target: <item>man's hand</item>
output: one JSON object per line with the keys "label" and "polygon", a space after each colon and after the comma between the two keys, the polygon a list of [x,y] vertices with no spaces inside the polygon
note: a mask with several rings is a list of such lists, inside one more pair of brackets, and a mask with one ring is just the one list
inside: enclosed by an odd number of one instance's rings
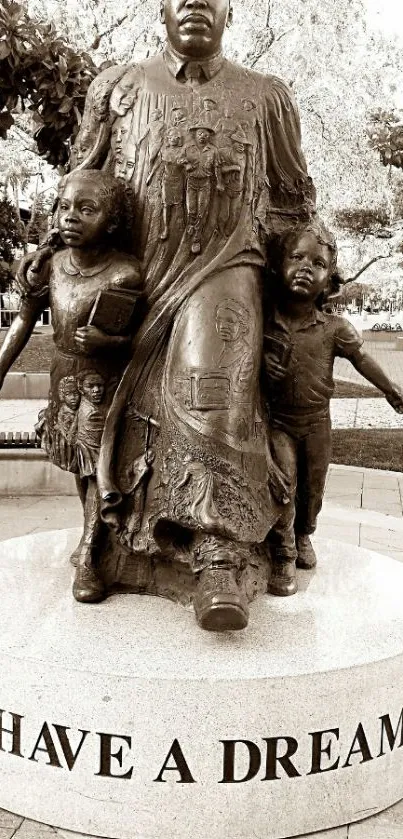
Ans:
{"label": "man's hand", "polygon": [[267,377],[275,383],[281,382],[285,375],[287,371],[285,367],[279,364],[273,357],[269,355],[264,355],[264,364]]}
{"label": "man's hand", "polygon": [[384,395],[389,403],[394,409],[398,414],[403,414],[403,390],[399,387],[395,385],[394,390]]}
{"label": "man's hand", "polygon": [[50,266],[50,260],[53,254],[52,247],[41,247],[34,253],[28,254],[22,259],[15,277],[14,284],[16,289],[22,297],[27,295],[40,297],[47,289],[47,280],[41,282],[41,276],[44,274],[48,275]]}

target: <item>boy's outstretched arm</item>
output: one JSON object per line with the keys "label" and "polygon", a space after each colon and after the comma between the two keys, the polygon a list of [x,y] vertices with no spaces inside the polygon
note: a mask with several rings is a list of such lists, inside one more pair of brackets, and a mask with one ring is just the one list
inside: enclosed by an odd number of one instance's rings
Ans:
{"label": "boy's outstretched arm", "polygon": [[352,364],[362,376],[372,384],[383,392],[387,400],[398,413],[403,413],[403,389],[396,384],[392,382],[386,374],[373,358],[360,347],[353,355],[349,357]]}
{"label": "boy's outstretched arm", "polygon": [[41,302],[37,299],[24,300],[20,310],[14,320],[8,331],[4,342],[0,350],[0,390],[3,384],[4,379],[9,369],[25,347],[34,329],[37,319],[46,306],[43,301]]}

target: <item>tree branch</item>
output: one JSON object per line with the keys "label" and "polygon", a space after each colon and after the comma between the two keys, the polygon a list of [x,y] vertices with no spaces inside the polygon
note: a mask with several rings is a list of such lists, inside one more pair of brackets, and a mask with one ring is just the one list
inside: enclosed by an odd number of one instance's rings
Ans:
{"label": "tree branch", "polygon": [[266,22],[265,26],[267,27],[265,28],[270,28],[270,22],[272,7],[272,0],[267,0]]}
{"label": "tree branch", "polygon": [[325,141],[329,142],[330,138],[328,134],[327,135],[326,126],[324,120],[321,114],[316,111],[312,106],[308,104],[307,107],[308,112],[309,112],[318,119],[321,125],[321,127],[322,139],[327,140]]}
{"label": "tree branch", "polygon": [[354,276],[344,280],[344,285],[354,281],[363,273],[373,264],[382,259],[389,258],[393,255],[390,253],[387,254],[379,255],[373,258],[364,265]]}
{"label": "tree branch", "polygon": [[296,30],[298,28],[294,26],[286,30],[279,34],[276,38],[273,35],[273,40],[276,44],[277,43],[284,37],[288,34]]}
{"label": "tree branch", "polygon": [[128,17],[127,14],[120,18],[106,30],[102,33],[98,33],[93,42],[90,46],[90,49],[96,50],[99,48],[101,41],[105,36],[109,35],[123,23]]}

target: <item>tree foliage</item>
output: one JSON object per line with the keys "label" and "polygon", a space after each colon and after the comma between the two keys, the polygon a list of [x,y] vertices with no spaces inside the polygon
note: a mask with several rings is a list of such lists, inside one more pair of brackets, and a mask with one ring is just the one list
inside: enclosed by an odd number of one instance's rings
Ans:
{"label": "tree foliage", "polygon": [[361,207],[357,208],[340,209],[335,211],[335,220],[342,229],[355,233],[365,234],[372,233],[378,229],[386,226],[389,221],[389,217],[385,208],[381,207]]}
{"label": "tree foliage", "polygon": [[31,18],[21,4],[12,0],[2,0],[0,7],[0,137],[4,139],[14,122],[14,113],[19,108],[27,108],[31,111],[36,125],[35,138],[39,154],[47,159],[53,166],[62,165],[67,161],[70,140],[76,134],[81,118],[88,86],[98,71],[91,57],[85,52],[76,52],[57,31],[52,23],[45,23]]}
{"label": "tree foliage", "polygon": [[363,297],[368,295],[368,294],[372,289],[371,287],[355,281],[353,281],[342,286],[337,302],[347,305],[355,301],[362,303]]}
{"label": "tree foliage", "polygon": [[369,142],[370,146],[379,152],[382,163],[386,166],[390,165],[399,168],[403,168],[403,127],[402,114],[394,110],[388,110],[378,109],[370,114],[370,120],[368,128]]}
{"label": "tree foliage", "polygon": [[15,248],[21,247],[24,242],[24,232],[15,209],[6,198],[0,201],[0,291],[4,291],[12,280],[11,265],[14,259],[14,255]]}

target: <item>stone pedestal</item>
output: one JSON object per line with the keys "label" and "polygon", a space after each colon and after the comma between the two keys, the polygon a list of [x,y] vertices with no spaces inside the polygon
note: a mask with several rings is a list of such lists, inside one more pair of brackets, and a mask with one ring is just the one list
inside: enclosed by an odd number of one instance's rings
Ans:
{"label": "stone pedestal", "polygon": [[0,646],[1,678],[0,807],[66,829],[121,839],[281,839],[362,819],[393,804],[403,796],[403,564],[368,551],[333,542],[317,541],[320,564],[316,572],[299,572],[299,594],[286,599],[265,596],[252,603],[249,629],[238,633],[208,634],[197,627],[192,612],[165,600],[136,595],[114,595],[101,605],[77,605],[70,594],[72,572],[67,559],[79,535],[77,531],[53,531],[0,544]]}

